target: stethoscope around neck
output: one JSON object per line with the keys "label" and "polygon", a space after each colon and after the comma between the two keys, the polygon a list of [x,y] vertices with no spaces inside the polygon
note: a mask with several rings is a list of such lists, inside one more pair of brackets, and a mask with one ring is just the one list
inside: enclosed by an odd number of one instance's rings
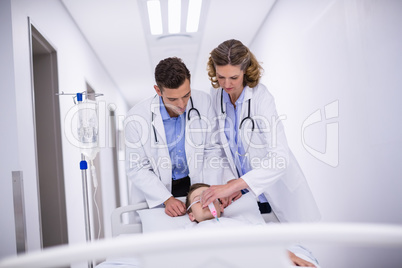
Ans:
{"label": "stethoscope around neck", "polygon": [[[253,135],[255,127],[255,123],[253,118],[250,116],[251,110],[251,99],[252,98],[248,99],[248,112],[247,116],[242,119],[239,125],[239,130],[241,130],[244,122],[248,120],[250,120],[252,125],[251,128],[251,135]],[[225,115],[226,113],[223,108],[223,87],[221,90],[221,111],[222,115]],[[239,149],[237,149],[236,154],[240,156],[246,156],[250,146],[250,140],[244,154],[240,154],[239,151]],[[250,138],[251,140],[251,137]]]}
{"label": "stethoscope around neck", "polygon": [[[248,120],[250,120],[252,124],[251,130],[254,131],[255,126],[254,119],[250,116],[251,106],[251,99],[252,98],[248,99],[248,112],[247,116],[242,119],[239,126],[239,129],[241,129],[244,122]],[[223,116],[226,113],[223,108],[223,87],[221,90],[221,112]]]}
{"label": "stethoscope around neck", "polygon": [[[201,121],[201,116],[198,110],[198,109],[195,108],[193,104],[192,97],[190,97],[191,108],[188,110],[187,119],[189,121],[190,121],[190,117],[192,111],[193,112],[197,113],[198,116]],[[157,137],[156,129],[154,123],[154,112],[151,111],[151,124],[153,128],[155,143],[156,144],[160,143]],[[155,97],[157,96],[156,94]]]}

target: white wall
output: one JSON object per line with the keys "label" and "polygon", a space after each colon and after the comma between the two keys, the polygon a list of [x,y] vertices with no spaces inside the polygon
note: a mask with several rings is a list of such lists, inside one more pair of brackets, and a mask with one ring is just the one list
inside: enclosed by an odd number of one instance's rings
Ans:
{"label": "white wall", "polygon": [[[288,117],[284,122],[289,143],[305,173],[322,214],[322,222],[357,222],[402,224],[402,153],[402,128],[401,123],[402,75],[402,5],[402,1],[312,0],[297,1],[278,0],[250,47],[264,67],[265,73],[262,82],[266,84],[275,97],[279,114],[284,114]],[[397,251],[329,247],[315,246],[314,250],[323,267],[399,267],[402,261]],[[323,155],[313,156],[307,148],[325,153],[326,143],[336,145],[337,150],[326,152],[336,161],[330,166],[328,160],[323,161]],[[322,112],[323,120],[304,128],[305,145],[302,141],[303,124],[308,117],[320,108]],[[324,107],[333,102],[338,111],[333,119],[325,119]],[[331,127],[339,126],[339,132],[334,128],[326,131],[326,123],[334,123]],[[336,136],[326,139],[332,132]]]}
{"label": "white wall", "polygon": [[18,132],[17,125],[17,112],[15,107],[16,103],[16,96],[14,90],[14,80],[9,78],[14,76],[12,33],[11,14],[11,7],[10,0],[6,1],[1,0],[0,3],[0,35],[2,39],[0,46],[0,99],[4,100],[0,108],[0,122],[1,128],[0,150],[1,154],[0,163],[0,194],[1,198],[0,207],[0,214],[8,216],[0,216],[1,241],[0,246],[0,256],[11,255],[16,254],[16,247],[15,228],[12,189],[12,171],[19,171],[18,141],[17,136]]}
{"label": "white wall", "polygon": [[[0,163],[1,162],[1,180],[0,184],[1,198],[1,230],[7,234],[2,239],[0,251],[0,258],[15,253],[14,227],[12,205],[11,170],[22,170],[24,174],[25,204],[27,223],[28,250],[40,249],[40,244],[37,186],[31,88],[28,24],[28,16],[33,24],[57,51],[59,86],[60,91],[76,93],[86,90],[86,81],[97,91],[105,95],[97,100],[105,102],[106,110],[109,104],[113,104],[117,107],[116,117],[125,115],[127,108],[127,104],[120,94],[118,89],[60,1],[46,0],[35,1],[25,0],[2,1],[0,10],[2,39],[0,68],[1,96],[4,103],[1,108],[0,121],[4,127],[8,122],[7,129],[2,127]],[[80,151],[69,142],[64,134],[64,119],[68,111],[74,104],[71,96],[60,96],[60,102],[62,129],[62,141],[68,226],[68,239],[71,244],[85,241],[85,231],[81,175],[79,167],[80,157]],[[101,150],[101,177],[103,181],[103,204],[105,204],[105,221],[103,225],[106,235],[111,236],[109,216],[115,202],[114,191],[111,187],[110,166],[105,163],[110,161],[112,152],[107,141],[106,133],[104,146],[109,148]],[[120,169],[121,183],[125,183],[124,169]]]}

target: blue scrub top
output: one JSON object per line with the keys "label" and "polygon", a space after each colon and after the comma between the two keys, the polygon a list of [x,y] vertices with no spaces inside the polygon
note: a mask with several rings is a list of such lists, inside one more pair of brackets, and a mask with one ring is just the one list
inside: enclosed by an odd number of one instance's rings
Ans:
{"label": "blue scrub top", "polygon": [[177,117],[170,117],[162,100],[162,97],[160,97],[160,110],[164,126],[168,148],[170,157],[172,164],[172,176],[173,180],[181,179],[189,175],[189,171],[185,151],[185,125],[186,121],[185,112]]}
{"label": "blue scrub top", "polygon": [[241,112],[244,99],[244,89],[240,96],[235,103],[237,108],[231,103],[229,95],[223,90],[223,101],[226,106],[226,110],[225,131],[225,135],[229,143],[230,150],[236,166],[239,177],[251,170],[249,162],[245,156],[245,151],[241,140],[239,136],[239,125],[241,121]]}

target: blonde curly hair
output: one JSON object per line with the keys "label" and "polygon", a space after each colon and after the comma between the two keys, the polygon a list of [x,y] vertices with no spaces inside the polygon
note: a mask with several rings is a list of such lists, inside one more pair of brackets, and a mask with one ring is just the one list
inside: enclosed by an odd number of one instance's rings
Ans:
{"label": "blonde curly hair", "polygon": [[222,42],[217,48],[213,49],[210,55],[207,65],[207,69],[209,78],[213,87],[218,89],[220,86],[218,80],[216,77],[216,70],[215,66],[224,66],[229,64],[234,66],[236,65],[240,65],[240,69],[244,71],[244,75],[243,86],[249,86],[251,89],[257,86],[262,75],[263,69],[251,51],[244,45],[240,41],[233,39]]}

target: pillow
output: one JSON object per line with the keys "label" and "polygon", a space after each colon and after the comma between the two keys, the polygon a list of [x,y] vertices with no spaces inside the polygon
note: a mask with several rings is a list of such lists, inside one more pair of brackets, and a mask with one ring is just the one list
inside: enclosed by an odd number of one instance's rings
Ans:
{"label": "pillow", "polygon": [[185,225],[191,223],[188,214],[181,216],[175,217],[171,217],[166,214],[164,208],[154,208],[150,209],[146,209],[137,211],[141,219],[143,233],[146,233],[158,231],[164,231],[177,229],[184,228]]}
{"label": "pillow", "polygon": [[258,206],[256,198],[250,193],[246,193],[240,198],[234,202],[224,209],[224,212],[222,216],[243,221],[252,224],[265,224],[265,221],[260,212]]}
{"label": "pillow", "polygon": [[[192,224],[187,214],[176,217],[171,217],[166,214],[164,208],[154,208],[150,209],[138,210],[137,212],[141,218],[143,233],[172,230],[184,228],[190,224]],[[251,224],[266,224],[260,213],[255,197],[251,194],[247,193],[224,209],[223,217],[235,219]]]}

